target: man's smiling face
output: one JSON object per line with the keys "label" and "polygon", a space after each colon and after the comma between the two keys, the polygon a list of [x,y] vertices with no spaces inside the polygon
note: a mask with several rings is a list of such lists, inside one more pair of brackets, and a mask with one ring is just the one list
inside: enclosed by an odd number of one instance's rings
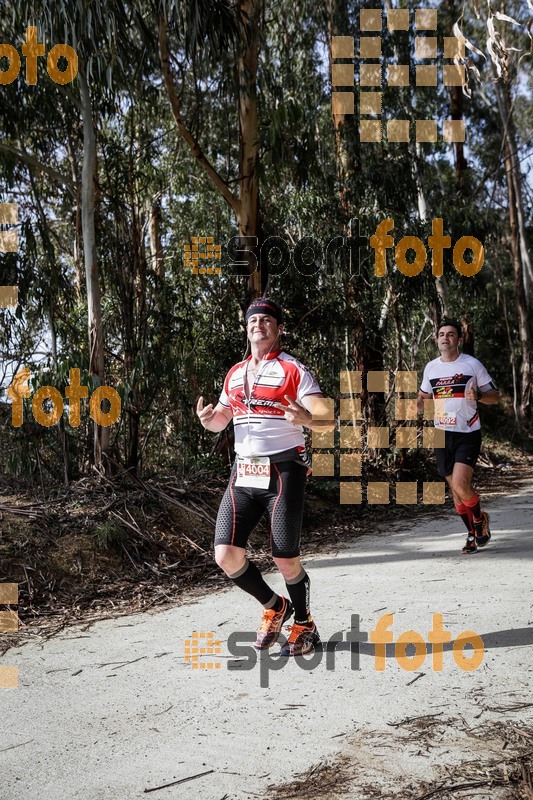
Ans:
{"label": "man's smiling face", "polygon": [[251,315],[247,324],[247,332],[248,338],[251,343],[272,345],[282,330],[283,326],[278,324],[275,318],[269,315],[259,313]]}

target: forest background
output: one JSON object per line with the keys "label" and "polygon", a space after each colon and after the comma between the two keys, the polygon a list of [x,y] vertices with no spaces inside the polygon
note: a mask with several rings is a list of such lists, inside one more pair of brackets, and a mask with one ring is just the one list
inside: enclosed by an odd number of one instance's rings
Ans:
{"label": "forest background", "polygon": [[[425,4],[438,9],[438,37],[454,35],[454,24],[467,37],[467,87],[383,87],[383,106],[389,118],[463,120],[466,143],[360,143],[357,115],[332,114],[331,91],[348,89],[331,86],[332,36],[353,36],[359,54],[359,4],[343,0],[217,0],[213,2],[2,1],[0,40],[21,50],[27,26],[35,25],[47,52],[57,43],[69,43],[78,53],[78,75],[65,86],[52,82],[40,57],[36,85],[26,84],[24,58],[18,79],[0,87],[0,202],[18,203],[19,251],[0,255],[0,284],[19,286],[19,307],[0,311],[0,378],[3,391],[23,365],[32,369],[31,387],[54,386],[64,395],[70,368],[78,368],[91,393],[99,384],[115,387],[123,401],[121,419],[109,428],[93,424],[86,405],[78,428],[69,425],[67,404],[59,423],[47,429],[34,421],[28,399],[23,427],[12,427],[9,403],[2,403],[1,475],[41,487],[70,483],[95,472],[109,477],[123,470],[140,477],[171,474],[181,480],[206,466],[217,471],[231,457],[228,433],[215,439],[198,425],[194,410],[198,394],[216,401],[225,372],[245,352],[244,312],[251,298],[266,292],[286,309],[285,347],[316,373],[326,395],[338,397],[341,370],[418,370],[436,354],[433,331],[444,314],[459,317],[464,325],[465,349],[484,362],[502,390],[502,406],[488,411],[490,434],[524,443],[531,429],[531,243],[533,236],[531,165],[533,138],[530,2]],[[485,262],[479,274],[465,278],[453,267],[451,250],[445,251],[443,279],[433,277],[429,264],[417,277],[406,277],[394,267],[394,249],[387,250],[387,275],[375,276],[373,251],[362,246],[360,268],[350,273],[345,251],[325,248],[335,237],[370,236],[384,217],[393,218],[395,243],[406,234],[427,241],[433,218],[442,218],[451,242],[472,235],[485,245]],[[221,260],[200,261],[200,266],[220,267],[220,274],[194,274],[184,257],[194,237],[210,237],[221,246]],[[383,62],[413,64],[415,29],[391,34],[383,24]],[[388,394],[362,394],[364,424],[394,424],[393,383]],[[370,461],[406,465],[408,451],[366,451]],[[235,236],[251,237],[247,255],[236,255]],[[394,7],[410,9],[411,21],[418,6],[403,2]]]}

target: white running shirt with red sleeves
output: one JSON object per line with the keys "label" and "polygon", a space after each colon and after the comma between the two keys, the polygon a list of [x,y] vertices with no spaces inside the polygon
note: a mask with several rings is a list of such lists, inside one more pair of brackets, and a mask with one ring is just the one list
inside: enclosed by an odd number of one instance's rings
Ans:
{"label": "white running shirt with red sleeves", "polygon": [[295,358],[286,352],[279,350],[265,356],[261,362],[248,400],[246,396],[244,384],[247,365],[252,356],[230,368],[226,376],[219,402],[232,411],[235,435],[235,450],[238,455],[244,457],[273,455],[295,447],[302,448],[306,445],[302,427],[293,424],[284,418],[284,413],[274,407],[274,403],[281,403],[286,406],[285,394],[300,404],[303,397],[321,392],[320,386],[311,372]]}
{"label": "white running shirt with red sleeves", "polygon": [[465,400],[465,393],[471,388],[478,388],[486,391],[497,388],[482,362],[472,356],[462,353],[453,361],[445,362],[439,357],[429,362],[425,367],[421,386],[421,391],[432,395],[435,401],[435,426],[446,430],[461,433],[472,432],[480,429],[480,421],[476,403]]}

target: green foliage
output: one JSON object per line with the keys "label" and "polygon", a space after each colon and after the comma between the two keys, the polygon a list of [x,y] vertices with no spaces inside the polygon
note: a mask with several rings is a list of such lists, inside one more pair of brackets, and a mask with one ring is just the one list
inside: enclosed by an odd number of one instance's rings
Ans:
{"label": "green foliage", "polygon": [[[0,21],[0,40],[20,45],[27,21],[35,19],[48,43],[74,42],[89,80],[97,140],[96,210],[97,260],[101,285],[107,384],[118,389],[124,412],[111,431],[113,459],[138,471],[211,469],[214,438],[200,428],[193,409],[200,394],[215,403],[226,371],[246,350],[243,315],[247,299],[246,279],[229,275],[226,243],[238,233],[236,219],[177,131],[163,86],[157,41],[158,11],[167,16],[182,118],[198,141],[204,155],[238,197],[240,183],[237,66],[239,55],[237,6],[228,0],[149,3],[143,0],[106,4],[102,0],[20,3],[7,0]],[[362,234],[369,237],[385,216],[395,219],[394,240],[410,234],[427,241],[433,217],[440,217],[453,241],[468,233],[485,243],[486,263],[474,280],[459,275],[447,250],[444,263],[449,309],[473,325],[475,354],[485,362],[507,396],[513,393],[513,363],[519,369],[520,356],[501,127],[493,85],[488,72],[463,105],[468,135],[467,166],[459,181],[451,145],[359,145],[356,125],[345,127],[345,156],[353,167],[342,177],[331,110],[328,51],[328,5],[302,0],[265,0],[259,24],[260,47],[257,78],[259,157],[258,161],[260,245],[270,236],[282,237],[293,255],[281,275],[272,268],[267,289],[287,309],[286,347],[315,371],[326,394],[336,394],[340,369],[356,369],[358,357],[384,369],[419,369],[436,353],[430,332],[440,313],[438,292],[429,267],[414,279],[397,272],[390,249],[387,277],[373,275],[373,251],[363,248],[361,269],[326,268],[327,245],[335,236],[346,236],[349,218],[359,218]],[[80,220],[80,180],[83,155],[82,122],[76,84],[61,88],[49,80],[40,58],[38,83],[30,88],[22,78],[0,89],[0,202],[19,202],[20,253],[0,255],[0,284],[18,283],[21,303],[15,313],[0,311],[0,356],[6,389],[13,370],[31,365],[34,386],[53,385],[63,394],[70,367],[80,368],[91,393],[99,383],[88,373],[87,315]],[[27,400],[27,426],[17,431],[7,426],[0,470],[32,479],[61,481],[66,468],[71,478],[89,470],[93,432],[86,401],[79,429],[69,428],[66,403],[62,431],[33,425]],[[383,101],[390,115],[445,118],[450,116],[450,94],[445,90],[384,88]],[[519,159],[525,172],[532,153],[531,58],[511,64]],[[184,266],[183,249],[193,236],[211,236],[223,247],[222,275],[194,275]],[[294,248],[304,236],[317,242],[315,274],[301,275],[294,266]],[[358,3],[335,4],[346,34],[357,31]],[[531,188],[526,177],[522,186],[529,241],[533,236]],[[480,23],[466,13],[464,32],[479,43]],[[452,3],[438,9],[450,34],[456,13]],[[150,236],[157,217],[162,258],[158,262]],[[384,28],[384,58],[395,60],[394,41]],[[423,192],[428,222],[421,221],[418,201]],[[399,50],[413,43],[406,37]]]}
{"label": "green foliage", "polygon": [[93,535],[96,546],[99,550],[103,550],[120,549],[122,544],[126,543],[128,538],[127,530],[115,520],[109,519],[95,526],[93,531]]}

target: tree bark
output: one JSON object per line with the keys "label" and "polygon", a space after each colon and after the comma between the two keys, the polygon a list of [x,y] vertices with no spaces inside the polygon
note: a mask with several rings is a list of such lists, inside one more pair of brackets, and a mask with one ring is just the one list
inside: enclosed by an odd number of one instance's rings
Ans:
{"label": "tree bark", "polygon": [[[456,189],[461,194],[464,190],[464,179],[466,170],[468,165],[464,152],[464,143],[458,141],[454,143],[455,155],[455,177]],[[463,119],[463,92],[461,86],[454,86],[450,88],[450,113],[451,119],[459,121]]]}
{"label": "tree bark", "polygon": [[533,367],[530,348],[531,342],[526,294],[524,282],[525,275],[520,242],[520,231],[518,206],[521,201],[516,190],[520,183],[516,175],[517,166],[513,157],[514,149],[514,132],[510,91],[507,83],[503,83],[500,87],[496,87],[499,111],[503,127],[503,150],[508,197],[509,211],[510,239],[514,276],[515,297],[518,319],[518,324],[521,353],[519,418],[520,424],[527,425],[531,419],[531,404],[533,392],[532,381],[532,371]]}
{"label": "tree bark", "polygon": [[[87,293],[89,356],[89,374],[95,375],[101,386],[105,383],[103,328],[96,245],[95,220],[94,184],[96,168],[96,145],[92,107],[89,89],[85,75],[80,68],[78,75],[83,123],[83,155],[81,201],[82,230]],[[109,471],[109,466],[105,459],[105,455],[109,447],[109,428],[94,423],[93,451],[95,467],[100,470]]]}
{"label": "tree bark", "polygon": [[[373,297],[374,289],[371,276],[363,274],[359,264],[359,274],[355,274],[347,283],[345,289],[346,304],[350,314],[351,351],[355,370],[364,372],[363,389],[361,396],[363,417],[366,424],[371,423],[377,424],[384,416],[384,395],[366,392],[366,373],[372,370],[383,371],[383,340],[382,331],[386,323],[386,314],[381,328]],[[360,168],[358,133],[355,115],[332,115],[334,129],[336,162],[339,185],[339,197],[344,219],[345,234],[352,236],[351,228],[348,224],[352,216],[352,199],[354,178]],[[344,0],[326,0],[326,27],[329,45],[330,71],[333,63],[332,54],[332,37],[338,35],[348,36],[352,29]]]}
{"label": "tree bark", "polygon": [[[458,194],[462,194],[465,189],[465,176],[468,165],[464,151],[464,143],[459,141],[454,143],[455,159],[455,183]],[[452,120],[459,121],[463,119],[464,95],[462,86],[453,86],[449,88],[450,104],[450,116]],[[446,36],[453,36],[453,25],[460,17],[462,13],[460,5],[457,4],[456,0],[447,0],[447,6],[446,25],[448,29]]]}
{"label": "tree bark", "polygon": [[[240,165],[239,199],[240,211],[238,216],[239,236],[259,238],[259,189],[257,171],[257,165],[259,141],[259,133],[257,107],[257,76],[259,45],[259,22],[262,9],[262,0],[242,0],[238,7],[241,18],[241,30],[240,55],[238,63],[240,151]],[[265,284],[268,277],[259,271],[251,271],[253,265],[251,263],[248,290],[252,299],[261,295],[261,278]]]}
{"label": "tree bark", "polygon": [[150,225],[149,229],[150,241],[151,267],[161,280],[165,278],[165,267],[161,235],[161,199],[159,194],[149,202],[148,210],[150,215]]}
{"label": "tree bark", "polygon": [[[332,114],[338,180],[340,188],[340,198],[346,221],[350,220],[350,204],[348,196],[348,181],[360,168],[359,158],[354,148],[354,143],[358,143],[358,133],[355,114]],[[326,0],[327,29],[330,75],[332,74],[333,59],[332,54],[332,42],[333,36],[342,35],[348,35],[350,28],[350,23],[345,3],[341,0]],[[346,90],[346,87],[339,87],[332,85],[332,91]]]}
{"label": "tree bark", "polygon": [[[257,173],[257,162],[259,139],[257,108],[257,73],[259,46],[259,23],[262,14],[263,0],[242,0],[238,7],[241,23],[241,33],[237,66],[239,91],[238,112],[240,143],[239,176],[239,195],[235,195],[204,154],[199,142],[184,122],[181,115],[181,104],[171,71],[167,21],[163,12],[159,13],[159,50],[164,81],[172,112],[177,128],[196,160],[206,173],[214,187],[220,192],[235,214],[240,236],[258,237],[259,231],[259,191]],[[251,256],[248,262],[248,293],[252,298],[261,295],[261,272],[256,269],[257,259]],[[253,247],[253,256],[257,256],[258,247]]]}
{"label": "tree bark", "polygon": [[462,352],[468,355],[475,356],[475,338],[473,329],[467,317],[463,316],[461,319],[461,324],[463,341]]}

